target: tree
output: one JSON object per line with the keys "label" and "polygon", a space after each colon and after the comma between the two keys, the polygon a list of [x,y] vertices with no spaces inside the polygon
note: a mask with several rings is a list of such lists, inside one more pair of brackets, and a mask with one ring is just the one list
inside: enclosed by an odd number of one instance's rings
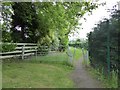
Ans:
{"label": "tree", "polygon": [[68,44],[68,36],[71,31],[76,29],[74,29],[78,24],[78,20],[87,12],[92,12],[90,11],[97,7],[96,6],[96,5],[89,3],[91,2],[87,2],[83,1],[85,2],[34,2],[36,3],[28,2],[14,2],[12,5],[13,14],[12,12],[11,32],[12,40],[15,42],[31,42],[35,43],[38,42],[42,45],[49,45],[54,42],[56,42],[55,40],[59,41],[59,45],[63,45],[66,47]]}
{"label": "tree", "polygon": [[[12,6],[14,13],[12,16],[12,26],[11,30],[12,34],[11,35],[14,42],[35,42],[33,43],[37,42],[37,41],[36,37],[37,39],[36,31],[38,27],[38,22],[39,24],[38,19],[38,17],[37,16],[35,7],[33,3],[31,2],[15,2]],[[20,30],[17,29],[20,28]]]}
{"label": "tree", "polygon": [[[95,8],[95,5],[92,5],[88,2],[76,3],[68,2],[60,3],[62,2],[50,3],[43,2],[41,3],[36,3],[37,9],[39,10],[37,10],[40,17],[44,18],[45,17],[46,22],[43,22],[46,24],[44,25],[48,27],[48,30],[46,27],[45,31],[47,29],[49,33],[48,32],[50,39],[51,37],[51,41],[54,41],[55,38],[53,37],[57,37],[59,39],[60,43],[60,45],[64,45],[64,46],[68,45],[68,36],[72,29],[73,30],[75,28],[78,23],[79,18],[81,18],[86,12],[90,11]],[[39,31],[40,32],[41,32],[40,28]],[[84,8],[84,9],[81,8],[85,7]],[[58,36],[53,36],[56,35]]]}
{"label": "tree", "polygon": [[10,2],[5,2],[7,3],[2,3],[2,19],[3,23],[1,23],[2,31],[1,30],[2,34],[2,42],[12,42],[11,36],[10,33],[11,35],[10,29],[11,25],[11,21],[12,9],[11,10],[12,3]]}

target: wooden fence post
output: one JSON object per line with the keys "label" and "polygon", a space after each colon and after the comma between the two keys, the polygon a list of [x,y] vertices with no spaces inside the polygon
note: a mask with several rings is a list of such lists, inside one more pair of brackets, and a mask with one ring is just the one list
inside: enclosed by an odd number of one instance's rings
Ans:
{"label": "wooden fence post", "polygon": [[36,60],[37,58],[37,48],[35,48],[36,50]]}
{"label": "wooden fence post", "polygon": [[22,48],[22,61],[24,58],[24,49],[25,45],[23,45]]}

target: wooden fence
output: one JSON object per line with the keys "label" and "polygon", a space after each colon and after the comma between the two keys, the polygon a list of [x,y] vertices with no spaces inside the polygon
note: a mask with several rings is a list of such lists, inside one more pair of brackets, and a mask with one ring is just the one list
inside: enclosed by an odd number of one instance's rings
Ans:
{"label": "wooden fence", "polygon": [[[13,43],[12,44],[16,44],[17,46],[14,51],[6,52],[1,52],[0,55],[0,59],[12,58],[17,57],[21,57],[23,60],[25,56],[33,55],[37,55],[37,48],[38,50],[37,44],[29,43]],[[12,43],[6,43],[6,44],[10,44]],[[2,44],[1,42],[0,44]]]}

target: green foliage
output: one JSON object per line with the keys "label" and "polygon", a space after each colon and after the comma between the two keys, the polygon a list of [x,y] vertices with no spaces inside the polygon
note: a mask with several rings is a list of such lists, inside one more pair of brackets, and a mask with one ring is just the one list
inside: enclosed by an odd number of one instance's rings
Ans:
{"label": "green foliage", "polygon": [[118,34],[120,31],[120,20],[119,15],[120,17],[120,11],[118,11],[114,12],[111,16],[111,19],[109,19],[109,22],[105,20],[106,21],[102,21],[96,26],[98,27],[95,27],[93,32],[91,32],[88,34],[88,38],[89,52],[91,65],[96,68],[101,67],[99,68],[104,67],[105,71],[106,74],[107,70],[107,43],[108,45],[107,41],[108,31],[109,29],[110,41],[110,65],[111,71],[113,70],[117,71],[118,67],[119,60],[118,57]]}
{"label": "green foliage", "polygon": [[50,47],[52,51],[53,50],[54,52],[54,50],[58,50],[59,46],[59,39],[56,37],[54,37],[54,41],[53,39]]}
{"label": "green foliage", "polygon": [[1,27],[2,33],[2,42],[11,42],[12,41],[11,36],[10,28],[11,22],[12,8],[11,10],[12,3],[10,2],[5,2],[7,3],[2,3],[2,13],[1,11],[2,15],[3,23],[1,23],[1,25],[2,29]]}
{"label": "green foliage", "polygon": [[112,73],[109,74],[111,74],[109,78],[107,74],[106,76],[104,73],[104,68],[101,69],[97,68],[98,69],[91,67],[90,60],[85,60],[81,63],[86,66],[87,71],[94,77],[103,83],[101,84],[106,88],[118,88],[118,72],[117,74],[114,70],[110,72]]}
{"label": "green foliage", "polygon": [[[37,42],[42,45],[46,45],[50,46],[53,42],[55,42],[59,41],[59,45],[64,45],[65,48],[68,44],[68,34],[78,25],[78,21],[85,13],[90,12],[97,7],[96,6],[96,5],[89,2],[87,2],[83,1],[83,2],[45,2],[34,2],[36,3],[30,2],[14,2],[9,4],[9,6],[11,10],[7,9],[10,11],[14,11],[10,14],[8,16],[13,19],[12,20],[11,24],[12,26],[10,31],[8,32],[9,34],[12,38],[13,42],[30,42],[35,43]],[[2,36],[6,38],[6,34]],[[18,28],[21,28],[21,30],[16,29]],[[6,12],[7,10],[3,11]],[[7,4],[6,2],[5,4]],[[12,18],[11,16],[12,14]],[[63,49],[65,49],[64,47]],[[10,26],[10,23],[9,24]]]}
{"label": "green foliage", "polygon": [[69,42],[69,46],[76,47],[77,48],[81,48],[88,49],[88,40],[87,39],[85,40],[78,39],[75,41],[71,41]]}
{"label": "green foliage", "polygon": [[37,53],[43,53],[43,55],[47,55],[49,51],[49,46],[39,46],[39,43],[38,45],[38,49]]}
{"label": "green foliage", "polygon": [[12,44],[11,42],[11,44],[3,43],[4,44],[0,44],[1,46],[0,45],[1,49],[0,47],[1,50],[0,51],[5,52],[14,51],[16,47],[16,44]]}
{"label": "green foliage", "polygon": [[95,69],[91,67],[88,68],[90,69],[88,69],[90,74],[96,78],[100,81],[101,81],[105,88],[118,88],[118,74],[114,71],[111,72],[111,76],[109,77],[104,75],[103,68],[102,70],[98,69]]}
{"label": "green foliage", "polygon": [[10,33],[11,35],[11,33],[4,30],[2,32],[2,41],[5,42],[11,42],[12,41],[11,37]]}
{"label": "green foliage", "polygon": [[[11,35],[14,42],[33,42],[33,43],[37,42],[36,30],[38,29],[38,22],[39,24],[38,20],[38,17],[36,13],[35,5],[31,2],[14,2],[13,6],[12,4],[13,13],[15,14],[12,14],[12,20],[13,18],[12,22],[11,33],[12,31]],[[19,30],[15,27],[21,28],[21,30]]]}
{"label": "green foliage", "polygon": [[[49,41],[54,41],[55,43],[56,36],[59,40],[59,44],[62,45],[64,45],[66,47],[68,43],[68,35],[72,29],[73,28],[74,28],[76,24],[77,26],[78,19],[75,18],[77,18],[76,15],[79,16],[78,13],[79,12],[81,11],[81,7],[85,7],[84,6],[84,3],[83,6],[80,4],[82,3],[70,3],[66,2],[62,3],[60,2],[56,2],[55,4],[51,2],[52,3],[48,3],[45,2],[41,3],[35,3],[38,13],[40,20],[41,24],[39,29],[38,30],[39,33],[43,32],[41,36],[45,35],[44,34],[43,29],[44,29],[46,34],[48,33],[49,35],[48,36],[50,37]],[[42,43],[42,37],[39,41]],[[90,5],[91,4],[88,4],[88,8]],[[75,8],[78,7],[78,9]],[[83,14],[80,15],[83,16]],[[91,9],[90,7],[89,9]],[[86,7],[87,9],[87,6]]]}

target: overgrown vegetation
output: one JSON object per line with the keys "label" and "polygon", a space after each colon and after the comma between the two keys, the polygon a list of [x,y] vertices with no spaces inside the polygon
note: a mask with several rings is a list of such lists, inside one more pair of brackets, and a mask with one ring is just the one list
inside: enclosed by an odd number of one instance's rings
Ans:
{"label": "overgrown vegetation", "polygon": [[106,88],[118,88],[118,73],[114,72],[116,71],[111,71],[110,75],[111,74],[110,76],[106,75],[105,75],[103,70],[105,69],[103,67],[102,69],[96,68],[98,69],[91,67],[90,62],[89,60],[85,60],[81,63],[84,65],[85,65],[86,69],[88,72],[89,74],[90,72],[91,76],[102,82],[103,86]]}
{"label": "overgrown vegetation", "polygon": [[102,81],[105,86],[105,87],[110,88],[117,88],[118,86],[118,70],[120,69],[119,64],[120,60],[119,62],[118,47],[118,34],[120,31],[120,11],[118,10],[117,10],[113,12],[110,19],[106,19],[102,21],[99,22],[96,27],[92,28],[94,29],[94,31],[89,33],[88,36],[88,47],[89,53],[90,65],[93,66],[89,68],[91,73],[95,76],[100,80]]}
{"label": "overgrown vegetation", "polygon": [[[91,65],[97,69],[104,68],[105,73],[109,71],[113,71],[113,70],[117,72],[118,70],[119,69],[120,69],[119,65],[120,59],[119,61],[118,46],[118,35],[120,31],[120,11],[116,11],[110,16],[112,17],[108,20],[100,21],[100,22],[94,29],[94,31],[89,33],[88,36],[89,53]],[[109,62],[108,60],[109,58]]]}
{"label": "overgrown vegetation", "polygon": [[50,54],[50,55],[37,58],[33,58],[29,60],[22,61],[20,60],[4,61],[3,64],[3,74],[2,81],[3,88],[47,88],[64,88],[64,87],[68,88],[72,88],[73,86],[73,82],[69,79],[69,75],[68,75],[73,69],[73,67],[69,64],[67,55],[65,54],[67,53],[53,53],[55,54]]}
{"label": "overgrown vegetation", "polygon": [[77,48],[81,48],[88,49],[88,40],[86,39],[87,40],[83,39],[76,39],[75,41],[71,41],[69,42],[69,46],[76,47]]}
{"label": "overgrown vegetation", "polygon": [[0,43],[0,50],[1,52],[5,52],[14,51],[17,45],[12,43],[6,44],[8,43]]}
{"label": "overgrown vegetation", "polygon": [[102,68],[102,70],[96,69],[93,68],[93,67],[89,67],[91,68],[88,68],[88,70],[94,78],[95,76],[96,78],[97,79],[102,82],[102,83],[105,87],[106,88],[118,88],[118,74],[114,71],[111,72],[111,76],[109,77],[110,76],[105,76],[103,70]]}

